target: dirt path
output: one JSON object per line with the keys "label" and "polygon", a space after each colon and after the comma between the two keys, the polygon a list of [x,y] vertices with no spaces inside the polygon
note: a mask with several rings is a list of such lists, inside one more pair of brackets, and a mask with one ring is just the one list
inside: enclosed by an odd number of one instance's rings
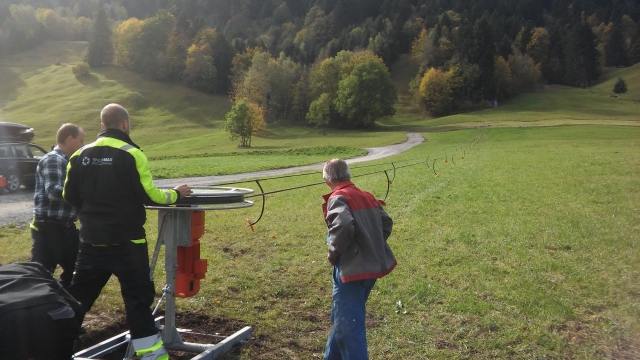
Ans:
{"label": "dirt path", "polygon": [[[322,169],[322,163],[288,168],[229,175],[155,180],[156,186],[171,187],[184,183],[194,186],[212,185],[252,178],[265,177],[280,175],[309,170],[317,170]],[[33,190],[21,189],[13,194],[8,193],[0,194],[0,227],[11,223],[20,226],[27,224],[32,219],[33,203]],[[363,156],[347,160],[350,164],[380,159],[398,154],[410,149],[426,141],[419,133],[407,133],[407,141],[398,144],[374,148],[365,148],[369,152]]]}

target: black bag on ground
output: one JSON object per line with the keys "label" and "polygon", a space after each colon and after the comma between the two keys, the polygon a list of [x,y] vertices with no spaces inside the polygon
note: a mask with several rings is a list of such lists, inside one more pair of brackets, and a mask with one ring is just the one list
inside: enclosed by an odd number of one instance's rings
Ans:
{"label": "black bag on ground", "polygon": [[0,266],[0,360],[24,360],[28,359],[43,360],[70,360],[73,354],[73,343],[78,337],[80,325],[75,315],[81,313],[80,303],[75,300],[53,277],[40,263],[17,263]]}

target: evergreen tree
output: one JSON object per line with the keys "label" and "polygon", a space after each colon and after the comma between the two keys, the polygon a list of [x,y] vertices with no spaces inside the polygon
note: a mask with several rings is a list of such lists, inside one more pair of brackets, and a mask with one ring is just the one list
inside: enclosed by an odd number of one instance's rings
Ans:
{"label": "evergreen tree", "polygon": [[484,17],[476,21],[474,28],[473,41],[470,53],[470,63],[479,65],[480,71],[480,80],[481,98],[492,101],[495,96],[495,86],[494,69],[495,59],[497,52],[493,31],[487,19]]}
{"label": "evergreen tree", "polygon": [[614,85],[613,90],[613,92],[619,95],[627,92],[628,88],[626,83],[620,76]]}
{"label": "evergreen tree", "polygon": [[565,49],[565,80],[567,84],[584,88],[588,86],[599,77],[598,61],[599,53],[596,47],[596,38],[591,28],[587,22],[582,21],[575,24],[570,30],[566,40]]}
{"label": "evergreen tree", "polygon": [[629,50],[628,57],[630,65],[640,62],[640,26],[638,26],[636,31],[632,38],[629,46]]}
{"label": "evergreen tree", "polygon": [[113,50],[111,42],[111,29],[109,25],[105,10],[102,7],[98,12],[94,21],[94,26],[91,38],[90,39],[85,57],[85,61],[92,67],[98,67],[111,64],[113,60]]}
{"label": "evergreen tree", "polygon": [[609,34],[607,41],[604,46],[605,62],[606,66],[628,66],[628,60],[625,45],[625,40],[620,28],[618,24],[614,24]]}

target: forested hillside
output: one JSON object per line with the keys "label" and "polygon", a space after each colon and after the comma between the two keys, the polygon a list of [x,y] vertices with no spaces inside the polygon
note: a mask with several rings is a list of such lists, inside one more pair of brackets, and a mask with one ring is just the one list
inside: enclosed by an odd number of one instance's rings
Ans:
{"label": "forested hillside", "polygon": [[585,87],[595,84],[605,67],[627,66],[640,61],[640,7],[635,0],[211,0],[24,0],[0,0],[0,56],[27,49],[47,40],[75,40],[90,41],[86,61],[93,68],[116,65],[141,73],[153,80],[176,82],[207,93],[229,94],[236,104],[255,105],[253,112],[235,106],[228,118],[243,120],[244,131],[253,132],[263,122],[275,121],[338,127],[364,128],[372,126],[378,118],[393,114],[397,95],[387,70],[399,54],[408,53],[419,70],[411,84],[415,106],[436,116],[494,105],[514,95],[535,90],[546,83]]}

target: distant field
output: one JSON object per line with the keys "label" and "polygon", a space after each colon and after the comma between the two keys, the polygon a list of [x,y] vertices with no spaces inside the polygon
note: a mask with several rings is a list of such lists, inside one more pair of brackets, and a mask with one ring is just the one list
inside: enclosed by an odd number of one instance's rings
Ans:
{"label": "distant field", "polygon": [[[519,96],[494,109],[433,119],[411,107],[407,83],[416,75],[407,55],[402,55],[392,69],[392,77],[400,93],[396,116],[380,121],[376,131],[346,131],[330,130],[326,136],[317,128],[275,125],[271,124],[253,140],[251,149],[241,149],[224,133],[224,115],[230,108],[229,100],[223,96],[211,96],[174,84],[150,82],[138,75],[118,67],[96,69],[89,78],[76,79],[69,68],[81,59],[86,42],[50,42],[30,51],[0,59],[0,120],[27,124],[35,128],[37,136],[35,142],[46,148],[53,144],[56,130],[64,122],[75,122],[85,128],[89,142],[99,130],[99,110],[109,102],[122,102],[132,113],[132,139],[144,149],[148,157],[158,159],[151,164],[161,177],[176,176],[211,175],[291,166],[317,162],[326,156],[356,156],[366,147],[373,147],[403,142],[408,131],[439,131],[463,128],[472,128],[484,123],[494,127],[545,126],[589,124],[639,125],[640,103],[610,97],[601,93],[598,86],[592,90],[552,88],[532,94]],[[340,153],[328,154],[322,151],[315,157],[291,157],[289,151],[304,148],[351,148]],[[270,151],[269,156],[251,156],[239,162],[237,157],[218,156],[214,154],[248,153],[252,151]],[[640,76],[640,67],[622,69],[630,79],[630,96],[637,90],[631,76]],[[179,159],[185,156],[190,157],[185,162]],[[607,73],[612,79],[618,75]],[[606,79],[601,87],[608,87]]]}

